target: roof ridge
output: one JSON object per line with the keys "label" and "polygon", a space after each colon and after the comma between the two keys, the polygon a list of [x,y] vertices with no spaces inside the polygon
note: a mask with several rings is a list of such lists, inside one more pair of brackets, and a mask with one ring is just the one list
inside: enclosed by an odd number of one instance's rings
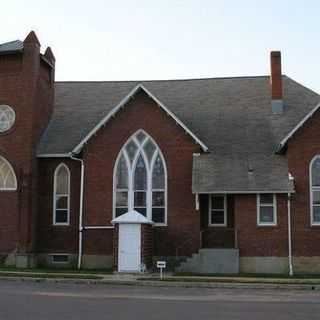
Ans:
{"label": "roof ridge", "polygon": [[84,80],[77,80],[55,81],[55,83],[109,83],[114,82],[112,83],[131,82],[137,83],[142,82],[157,82],[178,81],[194,81],[209,80],[213,80],[234,79],[241,79],[248,78],[252,79],[257,78],[266,78],[270,76],[268,75],[261,75],[257,76],[236,76],[216,77],[195,78],[175,79],[160,79],[140,80],[94,80],[90,81]]}
{"label": "roof ridge", "polygon": [[0,43],[0,46],[6,45],[18,42],[22,44],[23,42],[21,40],[17,39],[17,40],[10,41],[2,43]]}
{"label": "roof ridge", "polygon": [[311,89],[308,87],[307,87],[299,82],[288,76],[286,76],[289,80],[302,87],[312,93],[320,97],[320,93],[317,92],[312,89]]}

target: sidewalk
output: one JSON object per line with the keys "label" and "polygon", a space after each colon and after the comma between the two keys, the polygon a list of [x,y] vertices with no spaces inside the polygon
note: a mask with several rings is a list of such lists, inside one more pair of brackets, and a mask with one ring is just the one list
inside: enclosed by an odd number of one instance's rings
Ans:
{"label": "sidewalk", "polygon": [[320,278],[286,278],[273,278],[230,276],[175,276],[169,273],[165,275],[164,279],[161,282],[158,274],[124,274],[114,273],[106,274],[100,273],[89,273],[87,270],[86,273],[62,272],[52,272],[48,273],[27,271],[22,272],[18,271],[0,271],[0,280],[23,281],[40,282],[45,281],[59,283],[78,283],[110,285],[123,285],[142,286],[165,287],[222,288],[235,288],[258,289],[279,289],[302,290],[320,290]]}

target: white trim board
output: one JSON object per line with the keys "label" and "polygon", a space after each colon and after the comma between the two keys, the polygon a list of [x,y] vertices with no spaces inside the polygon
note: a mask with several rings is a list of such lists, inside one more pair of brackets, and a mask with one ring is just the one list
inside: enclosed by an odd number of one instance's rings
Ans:
{"label": "white trim board", "polygon": [[316,107],[311,110],[296,126],[282,139],[278,147],[277,148],[276,152],[281,152],[284,147],[287,143],[290,138],[309,120],[320,107],[320,103],[316,105]]}
{"label": "white trim board", "polygon": [[180,120],[176,116],[159,100],[148,90],[141,84],[139,84],[129,92],[129,94],[122,99],[119,104],[112,109],[85,137],[72,151],[73,154],[78,154],[86,143],[88,142],[93,135],[95,135],[98,130],[102,127],[122,108],[130,101],[139,90],[142,90],[152,99],[170,116],[174,119],[176,123],[180,125],[195,141],[198,145],[199,144],[204,152],[208,152],[208,147]]}
{"label": "white trim board", "polygon": [[71,158],[69,157],[73,154],[69,153],[64,153],[60,154],[38,154],[37,157],[40,158]]}
{"label": "white trim board", "polygon": [[270,194],[274,194],[272,193],[278,194],[282,194],[295,193],[295,190],[285,190],[287,191],[281,190],[283,191],[269,190],[265,191],[261,190],[255,190],[251,191],[218,191],[200,192],[193,192],[193,194],[200,194],[198,195],[207,194],[265,194],[263,193]]}

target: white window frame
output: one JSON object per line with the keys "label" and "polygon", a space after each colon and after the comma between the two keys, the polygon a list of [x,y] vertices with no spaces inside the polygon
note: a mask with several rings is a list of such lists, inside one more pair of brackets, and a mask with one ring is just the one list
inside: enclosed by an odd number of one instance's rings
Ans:
{"label": "white window frame", "polygon": [[[164,209],[165,212],[164,223],[154,223],[154,226],[167,226],[167,212],[168,208],[167,189],[167,168],[165,159],[159,147],[152,137],[142,129],[139,129],[128,139],[121,149],[118,155],[114,166],[113,175],[113,219],[117,218],[116,217],[116,191],[120,192],[121,190],[116,188],[116,177],[118,165],[122,154],[124,154],[128,170],[128,211],[134,210],[134,174],[137,160],[141,153],[146,165],[147,175],[146,206],[147,206],[147,218],[152,221],[152,198],[153,192],[159,189],[152,189],[152,175],[155,161],[158,155],[160,156],[164,168],[165,182],[165,188],[158,191],[164,191],[165,203]],[[123,152],[128,144],[132,139],[135,141],[137,146],[138,146],[138,150],[131,164],[126,152]],[[150,165],[149,164],[148,158],[143,149],[144,145],[150,139],[156,147],[156,149],[151,160]],[[141,146],[136,137],[139,132],[145,133],[146,138]]]}
{"label": "white window frame", "polygon": [[12,166],[8,160],[2,156],[0,156],[0,159],[4,161],[4,162],[9,168],[14,177],[14,186],[13,188],[3,187],[0,186],[0,192],[5,191],[16,191],[17,189],[17,180],[15,172]]}
{"label": "white window frame", "polygon": [[[69,167],[64,163],[60,163],[56,168],[54,174],[54,179],[53,198],[53,225],[56,226],[69,226],[70,224],[70,191],[71,179],[71,175]],[[68,204],[67,213],[67,222],[56,222],[56,199],[57,193],[56,195],[57,179],[57,174],[59,171],[61,167],[65,167],[67,169],[68,173],[68,194],[63,194],[58,196],[66,196],[68,197],[67,206]]]}
{"label": "white window frame", "polygon": [[[260,195],[262,194],[257,194],[256,200],[257,210],[257,225],[260,226],[277,226],[277,198],[275,193],[272,194],[273,198],[273,201],[271,205],[271,203],[265,204],[261,204],[260,201]],[[260,219],[260,208],[263,207],[271,207],[272,204],[273,212],[273,222],[261,222]]]}
{"label": "white window frame", "polygon": [[320,222],[314,221],[313,210],[313,191],[319,191],[320,193],[320,187],[312,185],[312,168],[313,164],[316,159],[320,158],[320,155],[315,155],[310,162],[309,167],[309,190],[310,208],[310,225],[313,226],[320,226]]}
{"label": "white window frame", "polygon": [[[210,194],[209,197],[209,201],[208,220],[208,226],[219,227],[226,227],[227,225],[227,198],[226,194]],[[224,209],[223,207],[224,215],[224,222],[222,223],[212,223],[212,212],[213,210],[217,211],[221,211],[223,210],[218,210],[212,209],[212,197],[223,197]]]}

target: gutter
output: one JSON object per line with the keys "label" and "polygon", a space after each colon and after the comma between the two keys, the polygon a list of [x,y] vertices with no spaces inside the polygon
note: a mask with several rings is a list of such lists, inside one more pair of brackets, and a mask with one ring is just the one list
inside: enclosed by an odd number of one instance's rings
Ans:
{"label": "gutter", "polygon": [[287,207],[288,219],[288,255],[289,271],[289,275],[292,276],[293,276],[294,273],[293,272],[292,253],[292,231],[291,224],[292,226],[291,217],[291,193],[288,193]]}
{"label": "gutter", "polygon": [[79,215],[79,234],[78,253],[78,258],[77,269],[81,269],[82,258],[83,244],[83,240],[82,242],[83,236],[83,209],[84,189],[84,163],[83,159],[80,159],[73,156],[73,154],[69,154],[70,158],[81,163],[81,170],[80,189],[80,196]]}

